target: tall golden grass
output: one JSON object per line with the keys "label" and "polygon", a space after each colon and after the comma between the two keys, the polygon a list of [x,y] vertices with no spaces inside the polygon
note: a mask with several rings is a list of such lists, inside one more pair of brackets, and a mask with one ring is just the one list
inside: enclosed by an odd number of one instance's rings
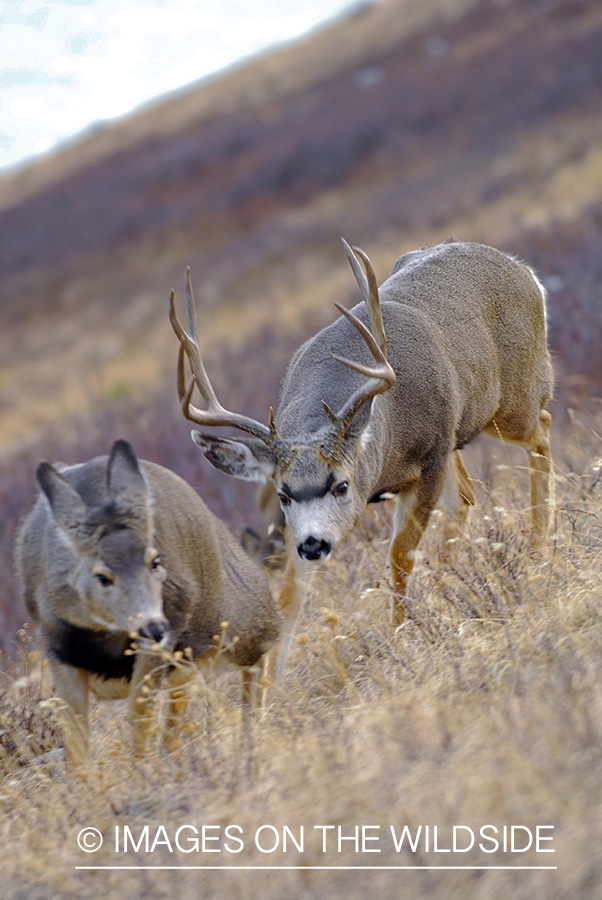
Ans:
{"label": "tall golden grass", "polygon": [[[489,441],[468,449],[468,467],[478,486],[479,505],[472,513],[456,565],[444,570],[438,561],[438,519],[435,515],[410,584],[407,621],[393,634],[388,623],[388,510],[375,509],[313,582],[286,673],[264,718],[241,716],[237,686],[227,679],[197,683],[180,753],[166,756],[154,742],[144,760],[131,758],[124,704],[97,703],[91,708],[93,759],[76,775],[68,775],[58,756],[37,759],[60,748],[56,704],[30,628],[22,628],[19,659],[0,670],[0,896],[9,900],[219,897],[480,900],[598,900],[602,895],[601,675],[602,407],[582,397],[599,390],[599,305],[602,166],[595,58],[600,11],[595,4],[486,4],[464,0],[402,0],[365,9],[354,18],[121,123],[0,183],[0,209],[79,179],[71,213],[62,203],[61,229],[77,229],[78,213],[96,227],[99,166],[105,168],[112,223],[140,222],[114,246],[96,230],[91,251],[42,265],[37,257],[2,284],[3,345],[0,421],[0,561],[3,571],[0,612],[6,647],[22,615],[10,570],[13,530],[33,494],[35,464],[44,456],[74,462],[106,450],[114,436],[128,437],[138,453],[180,471],[230,524],[241,525],[250,513],[234,479],[211,480],[187,438],[173,391],[174,338],[166,320],[166,297],[189,263],[202,294],[206,320],[201,340],[218,394],[226,404],[264,420],[293,347],[332,317],[331,298],[356,302],[356,292],[335,236],[342,233],[369,252],[381,281],[399,253],[452,234],[497,245],[528,259],[555,286],[550,288],[550,338],[564,399],[572,379],[575,413],[556,404],[554,434],[556,509],[554,536],[539,558],[529,556],[524,462],[517,451]],[[221,171],[224,213],[217,216],[201,203],[216,177],[211,165],[192,177],[164,170],[160,149],[184,148],[190,128],[200,134],[198,160],[215,113],[225,116],[223,144],[242,148]],[[553,853],[496,851],[446,852],[455,827],[553,826]],[[382,143],[357,159],[343,183],[302,182],[317,147],[333,158],[367,130]],[[160,200],[174,209],[181,185],[200,198],[175,225],[149,229]],[[21,227],[29,248],[37,237],[44,252],[57,225],[55,207],[45,229],[33,204]],[[260,852],[254,834],[264,826],[290,830],[287,851]],[[386,77],[369,95],[351,87],[353,74],[368,63],[380,65]],[[86,826],[98,829],[105,843],[96,854],[79,850],[77,836]],[[396,851],[389,826],[399,834],[404,825],[421,836],[417,850]],[[356,852],[353,841],[336,842],[338,826],[346,838],[365,825],[369,852]],[[270,184],[272,167],[294,173],[302,189]],[[227,826],[242,828],[243,851],[233,854],[224,847]],[[121,187],[149,168],[133,209]],[[210,826],[207,852],[184,852],[202,826]],[[427,50],[430,34],[449,44],[448,54],[432,57]],[[312,139],[304,155],[289,139],[293,126]],[[139,849],[114,852],[127,827]],[[275,834],[267,827],[260,834],[268,848]],[[326,853],[317,826],[328,826]],[[294,848],[304,827],[304,851]],[[440,852],[431,847],[438,827]]]}
{"label": "tall golden grass", "polygon": [[[97,702],[92,711],[92,760],[80,773],[68,775],[60,758],[41,764],[35,759],[61,745],[48,683],[27,634],[23,636],[21,661],[4,677],[0,713],[0,868],[4,898],[160,898],[209,896],[235,898],[444,898],[448,900],[598,898],[602,889],[601,819],[602,795],[601,613],[602,553],[602,417],[594,405],[589,413],[573,417],[557,446],[555,529],[546,552],[530,557],[522,460],[508,449],[486,441],[472,452],[470,464],[479,484],[479,507],[473,511],[456,565],[444,571],[437,562],[439,533],[435,514],[410,586],[408,620],[392,634],[386,613],[390,595],[387,570],[388,510],[378,508],[345,544],[329,567],[314,577],[286,675],[275,691],[265,717],[241,715],[237,685],[227,679],[198,682],[188,715],[181,750],[170,757],[153,744],[144,760],[131,757],[123,705]],[[485,853],[479,846],[480,828],[518,826],[521,837],[543,825],[553,840],[527,851]],[[96,827],[105,841],[96,854],[80,851],[76,838],[84,827]],[[414,838],[423,827],[415,853],[406,842],[397,853],[390,828],[398,835],[406,825]],[[468,846],[471,828],[476,840],[471,850],[451,852],[455,825],[460,849]],[[190,842],[206,828],[205,852]],[[365,826],[366,845],[337,837],[353,838]],[[78,866],[129,867],[90,870]]]}

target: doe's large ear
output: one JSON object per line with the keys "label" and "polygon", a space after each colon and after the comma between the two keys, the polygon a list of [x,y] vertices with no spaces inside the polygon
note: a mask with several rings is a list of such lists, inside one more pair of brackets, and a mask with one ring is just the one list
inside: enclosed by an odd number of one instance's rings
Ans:
{"label": "doe's large ear", "polygon": [[224,472],[240,479],[254,482],[265,483],[273,476],[276,464],[276,455],[261,440],[253,438],[240,438],[236,439],[217,437],[201,433],[193,430],[191,436],[195,444],[200,447],[204,455],[213,466]]}
{"label": "doe's large ear", "polygon": [[124,440],[117,440],[113,445],[107,467],[107,485],[109,496],[121,506],[134,510],[142,505],[146,509],[148,494],[147,487],[136,456],[130,444]]}
{"label": "doe's large ear", "polygon": [[36,473],[39,484],[49,503],[56,523],[64,530],[74,536],[86,518],[86,507],[81,497],[66,479],[48,462],[41,462],[38,467]]}

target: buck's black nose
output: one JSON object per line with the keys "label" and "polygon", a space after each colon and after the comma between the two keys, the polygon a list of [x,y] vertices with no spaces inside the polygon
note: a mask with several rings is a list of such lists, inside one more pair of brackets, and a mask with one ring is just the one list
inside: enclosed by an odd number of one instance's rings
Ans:
{"label": "buck's black nose", "polygon": [[309,560],[318,560],[327,557],[330,553],[332,549],[332,545],[328,542],[322,539],[317,539],[312,536],[297,546],[298,554],[303,558]]}
{"label": "buck's black nose", "polygon": [[164,636],[166,630],[164,624],[158,621],[152,621],[139,630],[141,637],[151,639],[159,644]]}

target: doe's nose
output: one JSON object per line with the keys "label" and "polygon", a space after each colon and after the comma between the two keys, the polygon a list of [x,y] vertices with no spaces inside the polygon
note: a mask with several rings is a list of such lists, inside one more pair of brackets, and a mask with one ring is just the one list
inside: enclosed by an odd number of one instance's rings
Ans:
{"label": "doe's nose", "polygon": [[310,536],[303,542],[298,545],[297,550],[299,555],[303,558],[309,560],[318,560],[327,557],[330,553],[332,549],[332,545],[327,541]]}
{"label": "doe's nose", "polygon": [[151,639],[159,644],[166,633],[166,629],[164,625],[161,621],[151,621],[142,627],[139,632],[140,636],[146,638]]}

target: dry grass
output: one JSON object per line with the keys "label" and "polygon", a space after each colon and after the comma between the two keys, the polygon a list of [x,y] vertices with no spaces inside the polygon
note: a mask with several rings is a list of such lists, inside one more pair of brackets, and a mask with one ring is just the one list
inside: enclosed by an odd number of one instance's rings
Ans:
{"label": "dry grass", "polygon": [[[492,470],[495,493],[483,486],[456,566],[445,572],[437,564],[438,529],[436,516],[411,585],[408,621],[392,635],[387,620],[387,511],[379,509],[342,548],[335,561],[313,583],[287,673],[264,719],[242,721],[235,682],[199,684],[187,719],[186,738],[179,753],[169,757],[155,747],[139,762],[127,750],[127,729],[122,704],[95,704],[92,727],[94,758],[78,776],[67,776],[59,759],[42,767],[33,758],[58,746],[52,705],[36,659],[28,679],[5,676],[2,704],[0,816],[3,892],[5,898],[98,897],[248,896],[382,898],[591,898],[599,897],[602,874],[600,839],[602,712],[600,693],[602,619],[598,597],[602,574],[601,419],[594,409],[591,419],[574,421],[558,453],[556,532],[547,552],[534,561],[528,555],[521,466]],[[449,847],[454,824],[478,830],[486,825],[554,826],[553,853],[482,853],[477,847],[462,853],[395,851],[389,828],[439,826],[439,846]],[[315,870],[324,866],[556,865],[555,871],[467,870]],[[254,846],[256,829],[268,825],[305,839],[302,853],[289,839],[287,852],[262,853]],[[365,824],[380,853],[357,852],[348,840],[339,854],[335,831],[329,830],[326,854],[317,825],[341,826],[346,837]],[[260,866],[263,871],[163,870],[80,871],[79,866]],[[213,826],[207,833],[221,853],[186,852],[193,830],[183,829],[178,850],[175,835],[180,826]],[[85,826],[97,827],[106,841],[99,853],[85,854],[77,848],[77,834]],[[143,841],[138,851],[115,853],[116,827]],[[470,460],[477,475],[489,466],[490,442]],[[144,828],[157,843],[153,851],[144,848]],[[263,829],[264,849],[274,841],[273,832]],[[272,871],[269,865],[307,868]],[[16,673],[25,676],[26,654]]]}
{"label": "dry grass", "polygon": [[[456,565],[445,572],[438,564],[436,515],[410,586],[408,621],[393,635],[388,624],[387,510],[370,515],[313,584],[286,675],[265,718],[242,721],[235,682],[198,684],[179,755],[167,756],[154,746],[141,762],[130,757],[124,704],[94,704],[91,713],[93,760],[76,776],[67,776],[60,758],[39,766],[35,758],[60,746],[51,688],[25,630],[19,660],[6,664],[0,685],[0,876],[5,900],[199,897],[328,898],[596,900],[602,895],[601,674],[602,406],[585,395],[599,391],[601,168],[596,4],[401,0],[385,4],[125,121],[0,183],[0,208],[29,195],[21,226],[32,263],[0,287],[3,325],[0,419],[1,645],[7,648],[24,614],[10,570],[14,528],[32,499],[34,466],[43,457],[75,462],[106,450],[117,435],[131,440],[139,454],[179,471],[226,521],[238,528],[250,521],[252,496],[241,484],[200,465],[174,400],[174,339],[166,321],[166,295],[190,263],[206,314],[201,341],[218,393],[226,405],[264,420],[293,347],[332,317],[331,299],[354,302],[358,297],[336,237],[342,233],[367,249],[381,280],[399,252],[455,234],[499,246],[525,258],[554,283],[550,298],[551,339],[563,405],[554,411],[557,508],[554,539],[539,560],[528,555],[525,470],[519,452],[490,441],[466,450],[480,496]],[[389,828],[438,826],[446,848],[453,825],[480,826],[553,825],[555,854],[424,851],[395,853]],[[73,210],[61,203],[60,235],[80,234],[78,215],[90,226],[91,249],[44,262],[57,211],[40,222],[35,190],[72,187]],[[349,841],[322,854],[318,825],[340,825],[348,837],[357,826],[381,826],[379,853],[355,853]],[[263,825],[306,831],[304,851],[260,853],[253,834]],[[175,846],[177,828],[215,826],[222,853],[186,853]],[[262,871],[80,871],[75,866],[262,866]],[[129,826],[134,837],[167,838],[154,849],[114,853],[115,830]],[[417,870],[426,865],[557,865],[556,871]],[[197,126],[196,173],[167,164]],[[369,93],[352,89],[353,74],[366,65],[380,66],[385,76]],[[77,835],[87,825],[100,829],[105,845],[96,855],[78,850]],[[224,850],[224,829],[242,827],[245,849],[237,855]],[[351,167],[342,183],[320,169],[323,157]],[[313,870],[309,866],[412,866],[407,870]],[[430,56],[429,37],[446,40],[448,54]],[[152,218],[181,204],[174,226]],[[112,245],[125,218],[139,224]],[[361,150],[366,132],[378,140],[371,153]],[[218,213],[202,204],[217,190]],[[97,217],[99,191],[111,214]],[[136,172],[134,204],[125,190]],[[304,869],[271,871],[266,866],[284,864]],[[240,149],[220,166],[227,147]]]}

